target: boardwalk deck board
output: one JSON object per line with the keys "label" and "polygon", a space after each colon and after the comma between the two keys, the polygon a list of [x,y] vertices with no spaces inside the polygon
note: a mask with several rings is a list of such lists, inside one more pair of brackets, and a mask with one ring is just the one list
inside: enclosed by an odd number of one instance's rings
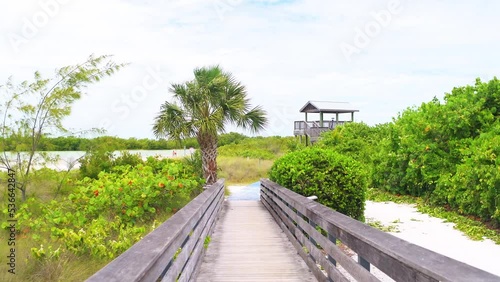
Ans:
{"label": "boardwalk deck board", "polygon": [[226,202],[219,220],[216,225],[212,238],[204,258],[196,281],[204,282],[213,281],[316,281],[310,270],[295,250],[288,239],[261,202],[257,201],[230,201]]}

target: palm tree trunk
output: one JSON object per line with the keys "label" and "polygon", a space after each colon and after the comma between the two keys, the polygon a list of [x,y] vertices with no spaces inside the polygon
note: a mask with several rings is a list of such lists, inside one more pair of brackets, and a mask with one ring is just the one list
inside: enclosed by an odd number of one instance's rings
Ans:
{"label": "palm tree trunk", "polygon": [[203,174],[207,184],[214,184],[217,180],[217,164],[216,160],[217,156],[217,136],[212,134],[202,133],[200,132],[197,137],[198,141],[200,145],[200,149],[202,158],[202,162]]}

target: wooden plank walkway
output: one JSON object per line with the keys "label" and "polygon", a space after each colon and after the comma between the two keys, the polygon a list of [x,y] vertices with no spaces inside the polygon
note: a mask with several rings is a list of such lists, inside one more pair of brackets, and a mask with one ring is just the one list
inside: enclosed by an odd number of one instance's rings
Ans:
{"label": "wooden plank walkway", "polygon": [[203,259],[197,281],[204,282],[213,281],[316,281],[306,264],[298,254],[283,232],[260,201],[226,201],[216,226],[206,253]]}

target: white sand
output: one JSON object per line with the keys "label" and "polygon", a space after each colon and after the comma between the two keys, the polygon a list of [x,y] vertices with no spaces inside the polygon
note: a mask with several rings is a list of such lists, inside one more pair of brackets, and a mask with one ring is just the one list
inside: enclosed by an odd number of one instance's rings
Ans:
{"label": "white sand", "polygon": [[[397,204],[390,202],[382,203],[366,201],[365,217],[380,221],[385,225],[396,225],[400,232],[390,234],[402,239],[444,255],[492,273],[500,276],[500,246],[488,239],[481,241],[474,241],[465,236],[462,232],[453,228],[454,223],[445,223],[443,219],[435,218],[425,214],[419,213],[413,205]],[[395,224],[394,221],[401,221]]]}
{"label": "white sand", "polygon": [[242,190],[242,189],[246,187],[247,186],[239,186],[233,185],[231,186],[232,185],[228,186],[227,187],[231,194],[236,193],[237,193]]}

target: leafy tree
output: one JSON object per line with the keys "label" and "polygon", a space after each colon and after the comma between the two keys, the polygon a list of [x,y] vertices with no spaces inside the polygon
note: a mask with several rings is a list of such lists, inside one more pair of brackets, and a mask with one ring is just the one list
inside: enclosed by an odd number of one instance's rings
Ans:
{"label": "leafy tree", "polygon": [[0,112],[2,118],[0,127],[3,142],[9,139],[17,144],[14,153],[18,160],[15,165],[11,163],[12,156],[6,152],[7,143],[0,144],[0,149],[5,152],[0,157],[0,162],[5,168],[9,168],[19,172],[18,177],[17,187],[22,193],[23,200],[25,200],[29,176],[36,159],[35,153],[39,150],[42,138],[48,133],[69,133],[68,129],[63,126],[62,120],[70,114],[73,103],[81,98],[82,92],[88,85],[98,82],[104,77],[111,75],[125,65],[113,62],[110,56],[95,56],[91,55],[86,61],[78,65],[67,66],[57,69],[53,78],[44,78],[38,71],[34,73],[34,81],[25,81],[16,86],[10,77],[2,89],[5,93],[0,96],[1,107]]}
{"label": "leafy tree", "polygon": [[219,137],[218,141],[218,145],[221,146],[232,144],[237,144],[241,141],[248,138],[248,137],[239,133],[231,132],[230,133],[222,134]]}
{"label": "leafy tree", "polygon": [[217,155],[218,135],[224,132],[226,124],[231,123],[254,132],[262,130],[267,121],[264,110],[259,106],[251,108],[245,87],[233,77],[231,73],[225,72],[218,66],[213,66],[194,69],[194,79],[180,84],[172,84],[170,90],[176,102],[166,102],[162,105],[159,113],[155,119],[153,130],[156,137],[165,137],[180,140],[190,137],[196,137],[201,149],[204,177],[209,185],[217,180],[217,166],[216,159]]}

